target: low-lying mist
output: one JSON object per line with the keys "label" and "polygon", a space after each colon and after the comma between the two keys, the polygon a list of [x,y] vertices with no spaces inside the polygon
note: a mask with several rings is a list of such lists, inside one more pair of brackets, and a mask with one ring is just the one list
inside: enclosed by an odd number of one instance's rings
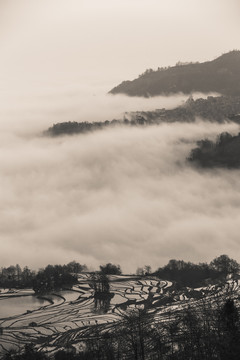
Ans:
{"label": "low-lying mist", "polygon": [[[107,94],[112,85],[81,86],[72,84],[56,87],[52,86],[35,88],[31,86],[11,89],[11,91],[0,92],[0,132],[16,133],[24,135],[37,135],[55,123],[68,121],[87,122],[111,120],[115,118],[119,119],[123,117],[124,112],[131,111],[143,111],[154,110],[157,108],[173,108],[182,104],[187,100],[188,96],[183,94],[165,97],[159,96],[152,98],[130,97],[123,95],[111,95]],[[193,97],[206,97],[207,95],[196,93]]]}
{"label": "low-lying mist", "polygon": [[[0,262],[2,266],[18,263],[36,268],[52,263],[66,263],[74,259],[96,269],[99,264],[110,262],[120,264],[124,272],[134,272],[139,265],[150,264],[154,269],[166,263],[172,258],[194,261],[208,261],[220,254],[225,253],[235,258],[239,247],[240,193],[239,170],[201,170],[190,166],[186,159],[196,140],[206,137],[213,138],[223,131],[238,133],[239,127],[235,124],[222,125],[198,121],[193,124],[166,124],[143,128],[118,127],[97,132],[75,136],[54,138],[29,135],[29,128],[36,133],[44,125],[37,122],[38,113],[31,122],[13,122],[0,137],[1,191],[1,245]],[[49,117],[44,122],[55,122],[48,110]]]}

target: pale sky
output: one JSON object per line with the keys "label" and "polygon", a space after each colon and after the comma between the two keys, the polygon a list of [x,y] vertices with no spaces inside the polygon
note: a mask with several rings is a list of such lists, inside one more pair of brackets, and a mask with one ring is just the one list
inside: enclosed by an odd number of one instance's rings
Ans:
{"label": "pale sky", "polygon": [[110,88],[123,80],[135,78],[147,68],[155,68],[174,64],[178,61],[201,61],[210,60],[230,50],[240,48],[239,42],[240,26],[240,4],[238,0],[102,0],[0,0],[0,45],[1,49],[0,66],[1,91],[15,91],[20,87],[22,91],[29,88],[64,86],[74,84],[86,84],[90,85],[109,84]]}

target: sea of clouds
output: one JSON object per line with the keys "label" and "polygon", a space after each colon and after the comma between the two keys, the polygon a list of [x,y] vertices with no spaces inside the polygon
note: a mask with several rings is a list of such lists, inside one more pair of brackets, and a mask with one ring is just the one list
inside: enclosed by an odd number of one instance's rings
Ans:
{"label": "sea of clouds", "polygon": [[186,159],[197,140],[208,137],[214,140],[221,131],[228,131],[234,134],[238,133],[240,127],[235,124],[214,124],[199,120],[195,123],[177,123],[146,127],[116,127],[81,135],[53,138],[41,136],[43,131],[54,123],[62,121],[102,121],[121,117],[124,111],[145,110],[180,105],[187,97],[182,95],[167,98],[159,97],[147,99],[105,95],[105,92],[84,92],[77,89],[65,92],[55,91],[8,96],[1,106],[0,139],[0,192],[1,196],[0,207],[1,267],[17,263],[37,269],[48,264],[62,264],[74,260],[87,264],[91,268],[96,269],[101,264],[109,262],[120,264],[124,272],[134,272],[138,266],[149,264],[155,269],[165,264],[172,258],[195,262],[206,261],[224,253],[239,260],[238,252],[239,244],[240,170],[204,170],[193,167]]}

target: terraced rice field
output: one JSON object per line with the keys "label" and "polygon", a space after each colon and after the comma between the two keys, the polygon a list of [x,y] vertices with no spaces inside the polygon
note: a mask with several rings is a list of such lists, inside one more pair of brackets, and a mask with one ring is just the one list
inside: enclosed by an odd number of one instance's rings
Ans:
{"label": "terraced rice field", "polygon": [[[152,278],[129,276],[109,276],[110,284],[110,290],[115,296],[107,303],[101,304],[94,299],[94,292],[90,285],[90,275],[86,273],[79,275],[78,284],[71,289],[47,295],[42,304],[30,310],[26,308],[23,313],[21,305],[19,314],[0,318],[1,331],[0,338],[0,353],[3,353],[11,348],[20,349],[27,343],[34,343],[36,347],[50,353],[65,347],[74,346],[79,350],[83,344],[83,339],[91,335],[92,329],[98,325],[100,330],[111,330],[120,321],[127,310],[137,307],[145,308],[150,313],[159,321],[166,321],[169,315],[188,306],[189,302],[197,303],[204,295],[209,301],[227,291],[238,294],[239,288],[238,281],[230,281],[220,287],[214,286],[195,289],[187,289],[184,293],[176,291],[171,282]],[[0,297],[0,306],[2,301],[17,299],[27,299],[32,296],[31,290],[12,292],[2,290]]]}

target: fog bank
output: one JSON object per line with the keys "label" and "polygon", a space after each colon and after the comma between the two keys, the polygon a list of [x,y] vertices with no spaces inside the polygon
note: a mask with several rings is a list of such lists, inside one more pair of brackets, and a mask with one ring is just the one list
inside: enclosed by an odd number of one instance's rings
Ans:
{"label": "fog bank", "polygon": [[[27,89],[21,88],[15,88],[0,94],[0,131],[3,132],[27,135],[38,135],[55,123],[69,121],[73,121],[82,122],[86,121],[91,122],[118,119],[122,119],[125,112],[138,111],[150,111],[162,108],[170,109],[181,105],[187,100],[189,96],[181,93],[171,96],[158,96],[151,98],[134,97],[129,97],[125,95],[111,95],[106,93],[110,90],[110,85],[100,85],[93,87],[86,84],[84,86],[71,84],[59,88],[50,86],[36,89],[31,87]],[[210,93],[211,94],[194,93],[193,98],[205,98],[209,95],[218,96],[218,94]]]}
{"label": "fog bank", "polygon": [[1,188],[1,248],[0,261],[2,266],[16,263],[25,264],[35,268],[51,263],[65,263],[74,259],[96,268],[100,264],[108,262],[119,263],[125,272],[134,271],[139,265],[150,264],[154,268],[164,264],[171,258],[175,258],[194,261],[207,261],[220,254],[226,253],[240,260],[237,255],[238,243],[240,193],[239,170],[198,170],[189,166],[185,160],[196,140],[208,136],[213,138],[220,132],[226,130],[236,134],[239,130],[236,124],[221,125],[199,122],[195,124],[171,124],[142,128],[115,128],[89,134],[54,139],[41,137],[25,137],[12,133],[0,139]]}

